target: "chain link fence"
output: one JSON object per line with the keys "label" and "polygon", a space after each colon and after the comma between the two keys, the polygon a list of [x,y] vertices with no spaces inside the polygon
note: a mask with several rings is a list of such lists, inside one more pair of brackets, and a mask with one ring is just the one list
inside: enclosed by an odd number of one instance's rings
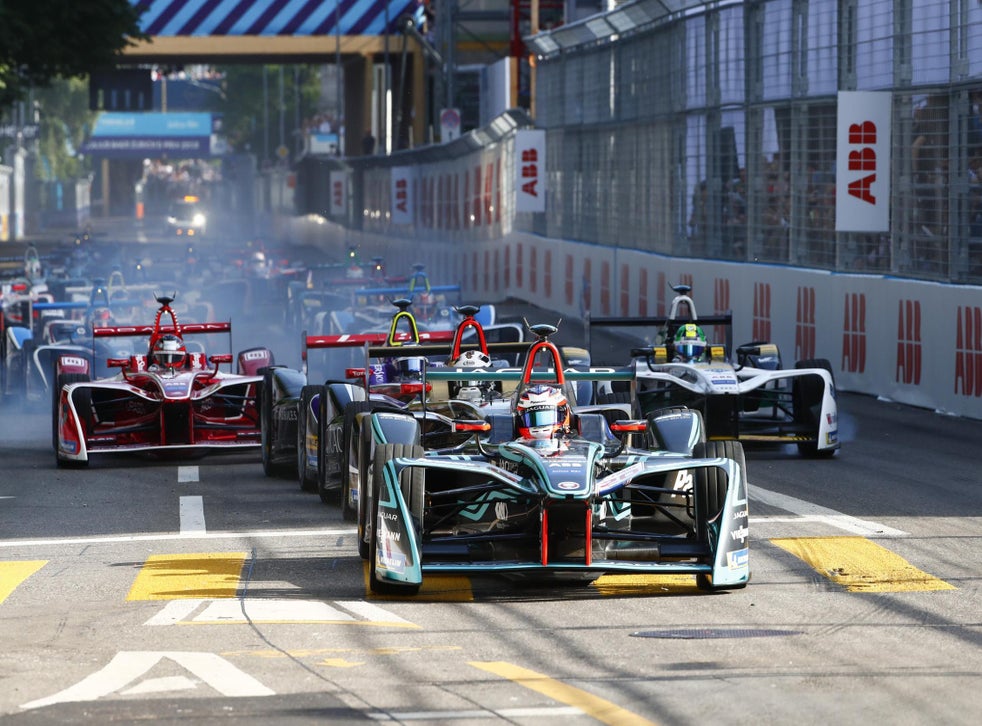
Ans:
{"label": "chain link fence", "polygon": [[[777,0],[706,3],[688,1],[685,8],[602,41],[566,43],[536,59],[535,126],[547,130],[549,201],[543,219],[518,220],[515,227],[553,237],[683,256],[792,265],[853,272],[864,271],[959,283],[982,283],[982,4],[976,0]],[[835,231],[837,93],[841,90],[892,91],[891,218],[890,233],[864,234]]]}

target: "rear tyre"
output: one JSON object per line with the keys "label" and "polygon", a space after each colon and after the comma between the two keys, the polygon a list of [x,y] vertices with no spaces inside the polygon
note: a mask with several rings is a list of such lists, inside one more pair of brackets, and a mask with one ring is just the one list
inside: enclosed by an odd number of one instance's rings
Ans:
{"label": "rear tyre", "polygon": [[[376,576],[376,562],[378,554],[378,529],[377,525],[380,493],[384,485],[384,464],[392,458],[405,457],[415,458],[424,456],[424,448],[418,445],[396,444],[384,444],[376,447],[372,476],[372,526],[369,539],[369,585],[372,592],[377,594],[411,596],[417,594],[420,588],[419,584],[406,584],[389,581],[379,581]],[[418,531],[423,517],[423,504],[425,496],[424,476],[422,471],[416,468],[402,471],[400,477],[400,487]]]}
{"label": "rear tyre", "polygon": [[[812,375],[793,378],[792,397],[795,423],[806,426],[818,435],[824,392],[824,382],[817,376]],[[835,455],[836,449],[818,449],[817,442],[804,442],[797,444],[799,453],[810,458],[830,458]],[[835,382],[831,362],[826,359],[806,359],[795,363],[795,369],[819,368],[827,371]]]}
{"label": "rear tyre", "polygon": [[[367,401],[352,401],[345,407],[342,431],[343,435],[341,465],[341,507],[343,519],[347,521],[356,521],[358,515],[357,502],[352,499],[351,478],[359,476],[358,467],[358,450],[360,443],[358,433],[355,429],[357,416],[362,413],[370,412],[373,406]],[[361,488],[356,486],[355,490],[360,497],[362,492]]]}
{"label": "rear tyre", "polygon": [[317,491],[317,471],[309,466],[307,451],[308,425],[309,421],[308,414],[314,398],[320,394],[322,386],[306,385],[301,390],[298,413],[297,440],[297,467],[299,484],[302,491],[309,492]]}
{"label": "rear tyre", "polygon": [[266,368],[264,372],[259,396],[261,456],[264,474],[268,477],[273,477],[278,473],[273,461],[273,446],[275,434],[273,430],[272,370]]}

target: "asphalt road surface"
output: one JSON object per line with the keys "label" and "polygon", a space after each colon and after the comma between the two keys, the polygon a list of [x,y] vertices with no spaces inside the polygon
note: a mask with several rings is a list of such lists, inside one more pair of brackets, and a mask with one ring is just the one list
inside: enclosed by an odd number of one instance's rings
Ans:
{"label": "asphalt road surface", "polygon": [[[842,450],[833,460],[805,461],[792,449],[748,453],[752,582],[743,590],[705,595],[686,577],[603,577],[588,586],[520,584],[493,578],[428,577],[420,594],[408,600],[371,595],[351,524],[291,479],[265,478],[257,452],[179,461],[103,456],[79,471],[55,468],[47,407],[2,408],[0,428],[0,722],[12,724],[172,722],[211,723],[653,724],[749,723],[846,724],[975,724],[982,680],[981,500],[975,447],[982,438],[982,424],[844,393],[839,397]],[[259,320],[250,334],[289,347],[296,333]]]}

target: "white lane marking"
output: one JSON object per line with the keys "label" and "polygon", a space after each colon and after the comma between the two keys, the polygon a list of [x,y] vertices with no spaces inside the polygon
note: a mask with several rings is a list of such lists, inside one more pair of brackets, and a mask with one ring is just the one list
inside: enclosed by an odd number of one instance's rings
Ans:
{"label": "white lane marking", "polygon": [[0,540],[0,548],[57,546],[71,544],[117,543],[201,539],[280,538],[303,537],[341,536],[356,534],[356,529],[351,527],[332,529],[286,530],[267,530],[232,532],[210,532],[191,535],[176,534],[126,535],[99,537],[54,538],[29,540]]}
{"label": "white lane marking", "polygon": [[246,697],[275,695],[273,691],[217,654],[201,652],[155,651],[123,651],[116,654],[106,666],[75,684],[51,696],[35,700],[21,705],[21,709],[34,709],[58,703],[86,701],[93,701],[125,688],[140,678],[164,658],[173,660],[224,696],[231,697]]}
{"label": "white lane marking", "polygon": [[180,531],[182,535],[193,535],[202,534],[206,531],[203,507],[203,498],[200,496],[181,496],[179,505],[180,517]]}
{"label": "white lane marking", "polygon": [[332,603],[318,601],[282,599],[241,598],[234,600],[227,599],[213,600],[194,599],[170,601],[156,614],[143,624],[149,626],[166,626],[182,624],[236,624],[264,622],[367,623],[417,627],[412,623],[380,607],[362,601],[336,601]]}
{"label": "white lane marking", "polygon": [[170,600],[163,608],[163,609],[143,624],[152,626],[161,625],[172,625],[182,621],[193,613],[205,601],[201,599],[188,599],[184,600]]}
{"label": "white lane marking", "polygon": [[199,467],[195,465],[196,466],[178,466],[178,483],[184,483],[199,482]]}
{"label": "white lane marking", "polygon": [[148,679],[130,688],[120,692],[120,695],[140,695],[161,693],[182,690],[192,690],[197,688],[198,682],[184,676],[171,676],[169,677],[164,677]]}
{"label": "white lane marking", "polygon": [[413,624],[409,621],[405,620],[386,610],[371,603],[364,601],[336,601],[336,604],[357,615],[374,622],[383,622]]}
{"label": "white lane marking", "polygon": [[325,602],[281,599],[252,599],[232,600],[227,599],[211,601],[202,612],[193,617],[192,623],[236,623],[259,622],[314,621],[321,622],[354,622],[355,618],[347,613],[332,607]]}
{"label": "white lane marking", "polygon": [[[750,491],[750,499],[770,506],[774,506],[797,515],[802,519],[823,523],[864,537],[899,537],[908,536],[908,532],[892,528],[877,522],[859,519],[805,500],[751,486]],[[774,517],[769,521],[778,521]]]}
{"label": "white lane marking", "polygon": [[370,712],[366,714],[372,720],[381,722],[390,721],[458,721],[468,719],[511,718],[528,718],[558,716],[580,716],[585,713],[579,708],[567,706],[548,707],[539,707],[449,711],[383,712]]}

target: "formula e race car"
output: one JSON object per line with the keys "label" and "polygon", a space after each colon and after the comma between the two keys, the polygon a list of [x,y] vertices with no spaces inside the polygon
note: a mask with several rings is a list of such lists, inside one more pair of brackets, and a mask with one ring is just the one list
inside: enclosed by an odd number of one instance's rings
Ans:
{"label": "formula e race car", "polygon": [[[420,331],[406,299],[394,301],[397,308],[387,332],[331,335],[303,335],[303,370],[274,366],[265,372],[261,396],[262,460],[267,476],[296,471],[302,490],[317,492],[324,503],[335,503],[340,493],[344,516],[354,519],[354,501],[347,485],[352,446],[351,433],[357,416],[366,411],[412,409],[433,393],[432,386],[421,383],[421,367],[444,365],[449,356],[458,361],[478,350],[487,356],[489,345],[514,351],[524,349],[521,331],[509,323],[484,329],[479,322],[480,307],[465,305],[454,309],[462,319],[455,330]],[[349,360],[336,379],[329,376],[323,384],[309,383],[309,351],[321,349],[352,349],[361,355],[361,362],[355,367]],[[435,392],[444,400],[458,390],[451,384]],[[507,357],[496,362],[507,366]],[[508,355],[506,351],[495,351],[495,355]]]}
{"label": "formula e race car", "polygon": [[[509,410],[493,412],[481,420],[465,419],[451,422],[458,433],[471,432],[469,441],[441,451],[423,446],[419,420],[400,412],[368,413],[361,429],[372,444],[371,464],[364,459],[359,469],[364,494],[359,505],[366,513],[359,525],[359,552],[369,560],[369,586],[375,593],[415,595],[428,573],[462,573],[590,581],[605,573],[688,573],[705,589],[743,588],[749,580],[747,486],[743,452],[738,441],[706,442],[699,413],[677,407],[639,419],[617,419],[570,405],[569,396],[574,381],[631,383],[635,374],[629,369],[564,371],[559,351],[548,339],[554,326],[532,326],[539,339],[530,345],[522,371],[469,372],[475,380],[519,381]],[[427,370],[427,380],[446,380],[461,374],[456,370]]]}
{"label": "formula e race car", "polygon": [[89,359],[74,354],[57,357],[52,400],[54,445],[58,466],[86,465],[92,454],[137,452],[182,456],[259,447],[259,412],[256,400],[261,379],[260,370],[274,363],[271,351],[261,347],[247,349],[238,354],[238,373],[222,372],[219,366],[232,363],[232,352],[207,356],[198,335],[221,333],[231,334],[231,322],[179,323],[171,305],[174,297],[156,297],[160,306],[152,325],[109,326],[92,328],[93,339],[133,336],[148,337],[147,353],[109,359],[108,367],[121,369],[114,377],[93,380]]}
{"label": "formula e race car", "polygon": [[[732,355],[732,315],[697,316],[688,285],[677,285],[668,317],[644,318],[596,318],[589,321],[590,330],[646,327],[658,330],[654,342],[630,349],[637,380],[636,397],[642,413],[667,406],[680,405],[701,410],[710,439],[736,439],[747,445],[795,444],[802,455],[814,457],[832,457],[839,448],[835,387],[831,363],[825,359],[799,360],[793,368],[783,368],[778,345],[760,340],[738,346]],[[722,329],[723,342],[714,344],[707,339],[704,329]],[[615,397],[626,395],[614,387],[606,387],[607,394]]]}

